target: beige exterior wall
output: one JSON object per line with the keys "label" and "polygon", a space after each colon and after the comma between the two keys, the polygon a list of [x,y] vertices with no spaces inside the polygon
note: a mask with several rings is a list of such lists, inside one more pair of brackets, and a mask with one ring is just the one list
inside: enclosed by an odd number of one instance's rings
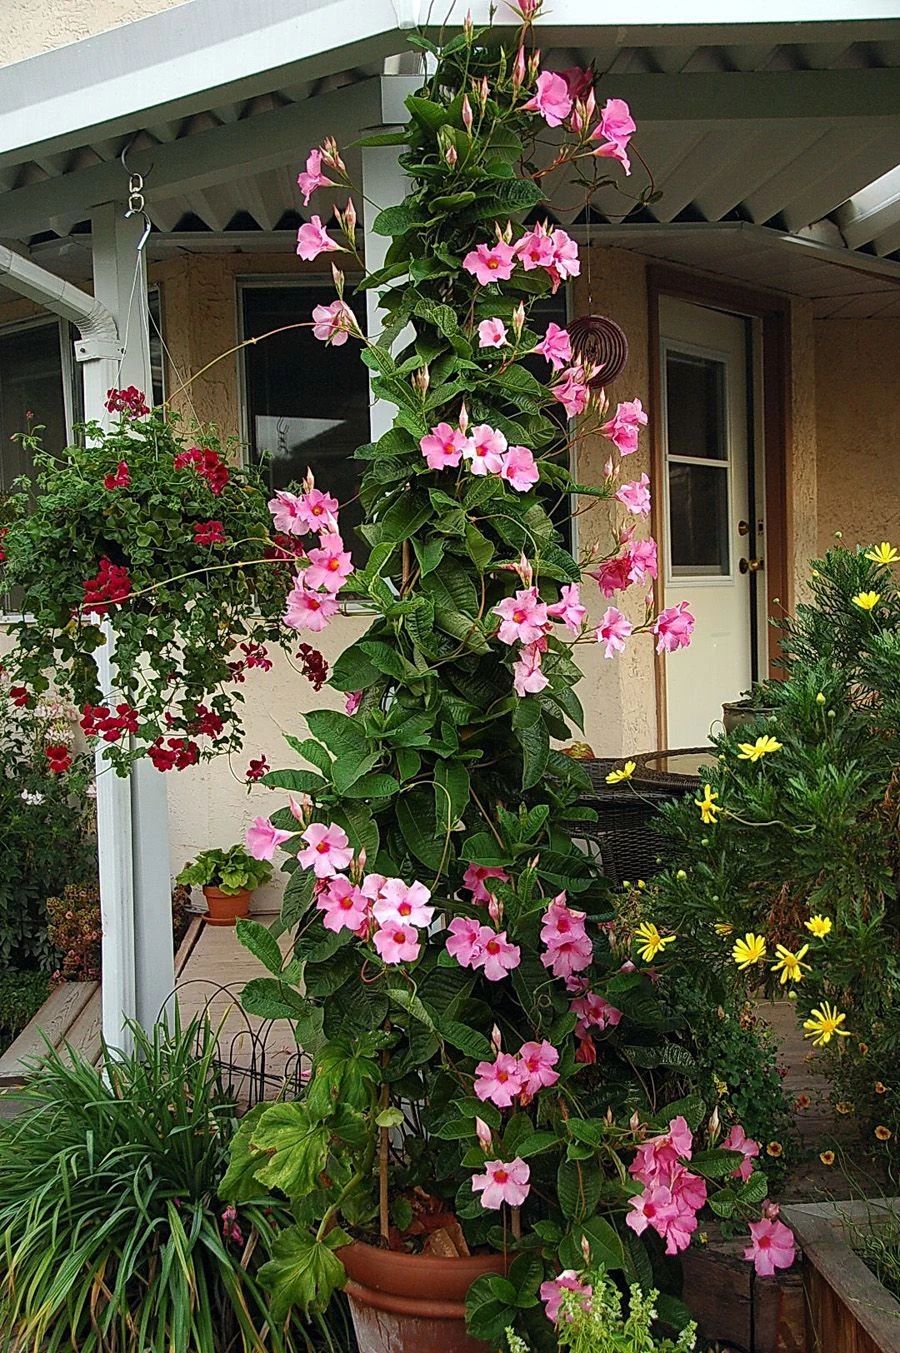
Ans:
{"label": "beige exterior wall", "polygon": [[[800,588],[808,560],[827,544],[833,530],[843,526],[846,540],[900,537],[900,490],[888,420],[900,393],[900,373],[887,374],[886,355],[896,350],[897,325],[882,321],[814,322],[809,304],[796,301],[791,314],[792,397],[791,402],[790,529],[794,545],[791,563],[792,589]],[[270,276],[298,277],[319,272],[289,255],[250,255],[231,253],[187,256],[153,266],[150,279],[161,286],[164,331],[171,362],[167,383],[173,403],[186,417],[215,422],[224,434],[240,435],[237,285],[239,278]],[[271,811],[273,795],[262,788],[247,789],[242,776],[248,760],[265,752],[273,766],[297,763],[283,741],[283,733],[302,733],[302,711],[342,699],[326,690],[316,694],[286,659],[279,659],[271,673],[250,672],[245,686],[247,739],[241,756],[168,775],[173,870],[198,848],[237,841],[252,816]],[[641,636],[617,660],[605,660],[598,645],[576,649],[586,676],[578,690],[586,711],[585,737],[598,755],[616,756],[657,747],[656,662],[650,637]],[[571,297],[572,315],[599,313],[613,316],[628,333],[631,356],[625,375],[608,391],[612,402],[638,397],[649,406],[650,364],[646,260],[637,254],[596,247],[583,253],[584,268]],[[577,553],[585,563],[595,543],[608,550],[608,506],[587,498],[581,502],[576,520]],[[320,646],[329,662],[366,627],[359,614],[339,617],[325,633]],[[582,482],[598,483],[609,448],[601,438],[575,447],[576,474]],[[0,305],[0,325],[36,312],[28,303],[12,300]],[[650,468],[649,436],[628,466],[635,476]],[[607,605],[591,583],[583,590],[594,621]],[[642,597],[628,603],[637,620]],[[274,900],[276,883],[261,902]]]}
{"label": "beige exterior wall", "polygon": [[186,0],[93,0],[89,5],[80,0],[46,0],[40,4],[33,0],[5,0],[2,9],[3,24],[0,30],[0,65],[4,65],[93,36],[107,30],[182,4]]}
{"label": "beige exterior wall", "polygon": [[885,540],[900,545],[900,443],[897,420],[900,403],[900,319],[873,319],[856,320],[822,319],[814,324],[817,406],[818,474],[817,505],[817,553],[823,552],[835,542],[835,532],[842,531],[845,545],[868,544]]}

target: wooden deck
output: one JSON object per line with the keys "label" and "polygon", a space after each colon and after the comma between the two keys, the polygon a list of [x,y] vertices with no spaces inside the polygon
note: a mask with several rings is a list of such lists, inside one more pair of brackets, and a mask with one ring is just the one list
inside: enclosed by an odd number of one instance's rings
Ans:
{"label": "wooden deck", "polygon": [[[243,1014],[238,1000],[247,981],[266,975],[264,967],[237,940],[233,927],[208,927],[200,917],[193,918],[176,956],[176,993],[183,1023],[204,1013],[217,1031],[221,1060],[240,1098],[257,1098],[264,1094],[275,1095],[285,1082],[295,1081],[300,1070],[299,1057],[287,1022],[270,1022]],[[92,1063],[99,1059],[101,1047],[101,988],[98,982],[67,983],[54,990],[42,1008],[0,1059],[0,1088],[21,1086],[29,1065],[45,1054],[47,1043],[60,1050],[68,1045]],[[270,925],[276,917],[272,914],[254,918]],[[287,935],[282,941],[283,949],[289,942]]]}

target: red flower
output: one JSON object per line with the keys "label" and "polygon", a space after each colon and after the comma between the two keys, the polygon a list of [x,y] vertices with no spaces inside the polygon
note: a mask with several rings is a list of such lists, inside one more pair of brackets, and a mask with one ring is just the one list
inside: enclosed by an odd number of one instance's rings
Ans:
{"label": "red flower", "polygon": [[7,557],[3,543],[8,532],[8,527],[2,527],[0,530],[0,562],[4,562]]}
{"label": "red flower", "polygon": [[108,390],[105,406],[109,412],[126,412],[136,417],[149,413],[149,408],[146,403],[144,393],[132,385],[124,389],[118,390],[114,388]]}
{"label": "red flower", "polygon": [[249,764],[246,774],[246,782],[251,783],[259,780],[270,771],[270,767],[264,755],[257,759],[252,759]]}
{"label": "red flower", "polygon": [[129,487],[131,482],[129,467],[125,460],[119,461],[115,472],[107,474],[103,480],[104,487],[108,490],[112,490],[119,487]]}
{"label": "red flower", "polygon": [[96,706],[84,705],[80,726],[87,736],[102,736],[103,740],[110,743],[116,742],[125,734],[133,734],[139,731],[138,712],[126,703],[118,703],[114,715],[106,705]]}
{"label": "red flower", "polygon": [[266,648],[259,644],[241,643],[240,648],[246,654],[244,665],[247,669],[256,668],[266,671],[272,670],[273,662],[268,658]]}
{"label": "red flower", "polygon": [[63,744],[50,744],[45,747],[45,754],[51,771],[56,774],[62,774],[72,766],[72,757],[68,747]]}
{"label": "red flower", "polygon": [[219,520],[212,520],[205,522],[194,523],[194,539],[196,544],[203,546],[210,546],[215,544],[226,543],[226,538],[223,523]]}
{"label": "red flower", "polygon": [[245,661],[234,661],[228,663],[229,677],[237,684],[242,684],[245,680]]}
{"label": "red flower", "polygon": [[173,464],[176,471],[192,466],[201,478],[205,479],[214,496],[219,496],[229,481],[229,471],[217,453],[210,449],[192,447],[174,457]]}
{"label": "red flower", "polygon": [[327,661],[321,653],[306,643],[301,643],[296,654],[300,660],[302,673],[311,683],[315,691],[319,691],[327,679],[329,670]]}
{"label": "red flower", "polygon": [[197,744],[187,739],[179,738],[169,738],[164,746],[162,737],[158,737],[148,750],[148,755],[156,770],[163,772],[173,769],[181,770],[198,763],[200,756]]}
{"label": "red flower", "polygon": [[30,702],[30,697],[26,687],[22,686],[11,686],[9,690],[10,697],[14,706],[21,708],[27,707]]}
{"label": "red flower", "polygon": [[105,614],[110,603],[120,602],[130,595],[133,586],[126,568],[113,564],[105,555],[100,561],[97,574],[83,583],[84,594],[83,609],[95,612],[100,615]]}
{"label": "red flower", "polygon": [[190,725],[190,731],[196,735],[216,736],[221,732],[224,725],[221,715],[202,704],[196,706],[195,716]]}

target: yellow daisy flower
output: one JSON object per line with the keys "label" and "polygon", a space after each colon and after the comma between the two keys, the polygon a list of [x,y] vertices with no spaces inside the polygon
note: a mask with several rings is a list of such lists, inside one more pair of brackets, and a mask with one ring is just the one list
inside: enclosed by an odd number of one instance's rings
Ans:
{"label": "yellow daisy flower", "polygon": [[802,980],[804,969],[809,970],[811,965],[801,962],[808,951],[809,945],[805,944],[795,953],[789,950],[785,946],[778,944],[776,948],[777,960],[772,968],[773,972],[781,971],[780,983],[784,985],[787,981],[798,982]]}
{"label": "yellow daisy flower", "polygon": [[636,770],[636,763],[632,760],[628,760],[621,769],[614,770],[605,777],[605,782],[611,785],[623,782],[629,780]]}
{"label": "yellow daisy flower", "polygon": [[732,956],[739,969],[746,969],[762,960],[766,954],[767,948],[765,938],[752,932],[747,932],[743,939],[738,939],[732,948]]}
{"label": "yellow daisy flower", "polygon": [[755,743],[739,743],[739,759],[756,762],[766,755],[780,750],[783,746],[772,735],[757,737]]}
{"label": "yellow daisy flower", "polygon": [[804,1038],[813,1038],[813,1046],[823,1046],[828,1044],[833,1036],[850,1036],[850,1031],[841,1028],[846,1016],[827,1002],[823,1002],[821,1008],[814,1008],[811,1012],[810,1018],[804,1021]]}
{"label": "yellow daisy flower", "polygon": [[885,565],[889,565],[895,563],[900,557],[900,552],[887,542],[882,542],[877,547],[873,547],[865,552],[864,557],[869,560],[878,564]]}
{"label": "yellow daisy flower", "polygon": [[720,936],[726,937],[733,933],[735,927],[730,923],[721,922],[717,923],[714,923],[714,932]]}
{"label": "yellow daisy flower", "polygon": [[806,929],[817,938],[823,938],[827,936],[833,928],[833,923],[831,919],[818,914],[816,914],[804,923]]}
{"label": "yellow daisy flower", "polygon": [[711,785],[705,784],[703,799],[696,799],[695,804],[700,809],[701,819],[704,824],[715,824],[717,815],[723,810],[715,801],[719,798],[718,793],[711,792]]}
{"label": "yellow daisy flower", "polygon": [[873,591],[857,593],[852,599],[853,604],[864,611],[871,612],[878,604],[880,600],[880,594]]}
{"label": "yellow daisy flower", "polygon": [[677,936],[673,935],[662,937],[654,923],[642,922],[636,929],[635,936],[641,943],[643,947],[639,950],[639,955],[644,961],[649,962],[668,944],[673,943]]}

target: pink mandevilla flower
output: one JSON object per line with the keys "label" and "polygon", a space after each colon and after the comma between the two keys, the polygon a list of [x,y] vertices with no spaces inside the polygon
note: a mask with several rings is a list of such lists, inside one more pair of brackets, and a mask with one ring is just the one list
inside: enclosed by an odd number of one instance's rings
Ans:
{"label": "pink mandevilla flower", "polygon": [[283,617],[283,623],[289,628],[314,632],[322,632],[339,609],[338,600],[326,593],[317,593],[306,590],[302,577],[296,580],[295,585],[287,597],[287,608]]}
{"label": "pink mandevilla flower", "polygon": [[744,1258],[753,1262],[757,1274],[761,1276],[773,1276],[776,1270],[790,1267],[794,1261],[796,1250],[794,1237],[789,1228],[780,1221],[763,1218],[758,1222],[748,1224],[752,1243],[744,1251]]}
{"label": "pink mandevilla flower", "polygon": [[305,261],[312,261],[324,252],[335,251],[341,251],[341,246],[329,237],[318,215],[313,215],[309,223],[305,223],[298,229],[296,253]]}
{"label": "pink mandevilla flower", "polygon": [[508,443],[503,433],[484,424],[473,427],[469,440],[465,444],[464,453],[470,464],[471,472],[476,475],[499,474],[503,468],[503,459]]}
{"label": "pink mandevilla flower", "polygon": [[357,932],[369,918],[369,901],[364,896],[358,886],[354,885],[343,875],[336,875],[329,880],[316,899],[316,907],[324,913],[323,920],[323,928],[336,932],[346,929]]}
{"label": "pink mandevilla flower", "polygon": [[670,1179],[675,1168],[682,1160],[692,1158],[693,1134],[682,1114],[669,1121],[668,1131],[647,1140],[638,1147],[634,1159],[629,1167],[629,1173],[645,1185],[655,1184],[662,1178],[666,1182]]}
{"label": "pink mandevilla flower", "polygon": [[446,942],[447,952],[463,967],[473,967],[482,960],[483,946],[481,937],[482,925],[477,919],[465,917],[454,917],[448,927],[449,937]]}
{"label": "pink mandevilla flower", "polygon": [[308,205],[312,195],[318,188],[334,186],[333,182],[321,173],[322,158],[322,152],[319,148],[315,148],[310,151],[306,161],[305,171],[298,173],[297,182],[303,196],[304,205]]}
{"label": "pink mandevilla flower", "polygon": [[553,1085],[559,1080],[559,1074],[554,1068],[559,1060],[559,1052],[548,1040],[539,1042],[531,1041],[523,1044],[519,1053],[520,1070],[523,1078],[523,1092],[530,1096],[534,1096],[542,1089]]}
{"label": "pink mandevilla flower", "polygon": [[494,1062],[482,1061],[478,1063],[475,1070],[474,1093],[480,1101],[489,1101],[499,1108],[509,1107],[521,1091],[526,1077],[517,1058],[507,1053],[499,1052]]}
{"label": "pink mandevilla flower", "polygon": [[532,588],[517,590],[514,597],[504,598],[492,611],[502,619],[497,636],[501,642],[510,645],[514,643],[531,644],[543,636],[548,626],[547,605],[541,602],[536,589]]}
{"label": "pink mandevilla flower", "polygon": [[621,1022],[622,1012],[597,993],[588,992],[571,1001],[570,1010],[579,1017],[574,1031],[578,1037],[586,1037],[591,1028],[595,1028],[602,1032],[608,1027],[613,1028]]}
{"label": "pink mandevilla flower", "polygon": [[354,569],[349,551],[344,550],[341,536],[334,533],[329,533],[323,536],[320,547],[309,551],[308,556],[310,563],[304,574],[304,580],[307,588],[321,588],[331,594],[337,593]]}
{"label": "pink mandevilla flower", "polygon": [[560,126],[571,113],[573,102],[566,80],[563,76],[549,71],[542,71],[538,76],[535,96],[522,106],[523,111],[539,112],[550,127]]}
{"label": "pink mandevilla flower", "polygon": [[562,374],[562,380],[550,388],[554,398],[564,406],[568,417],[572,418],[581,415],[586,409],[590,393],[589,387],[584,379],[584,371],[578,367],[568,367]]}
{"label": "pink mandevilla flower", "polygon": [[617,607],[611,606],[606,610],[596,631],[597,642],[605,645],[604,656],[609,659],[616,653],[625,651],[626,641],[633,631],[633,624]]}
{"label": "pink mandevilla flower", "polygon": [[544,1281],[540,1288],[540,1299],[544,1304],[546,1318],[554,1324],[558,1323],[563,1292],[571,1291],[581,1295],[580,1304],[585,1311],[589,1310],[593,1290],[592,1286],[581,1281],[576,1270],[568,1269],[562,1271],[557,1278]]}
{"label": "pink mandevilla flower", "polygon": [[486,1210],[498,1210],[504,1202],[513,1207],[521,1206],[525,1201],[530,1190],[530,1166],[523,1160],[517,1156],[513,1161],[507,1163],[495,1160],[487,1161],[485,1167],[485,1174],[474,1176],[472,1180],[472,1190],[482,1194],[481,1203]]}
{"label": "pink mandevilla flower", "polygon": [[638,448],[639,428],[648,424],[648,415],[643,409],[640,399],[618,403],[614,417],[600,427],[600,434],[612,441],[622,455],[632,454]]}
{"label": "pink mandevilla flower", "polygon": [[647,1187],[643,1193],[631,1197],[628,1201],[632,1209],[626,1217],[626,1224],[640,1236],[650,1226],[659,1234],[664,1237],[670,1225],[676,1220],[679,1210],[673,1199],[671,1190],[665,1185]]}
{"label": "pink mandevilla flower", "polygon": [[658,554],[656,542],[652,538],[630,541],[627,546],[628,582],[641,582],[647,577],[655,579],[658,575]]}
{"label": "pink mandevilla flower", "polygon": [[465,871],[462,882],[462,886],[471,892],[473,902],[480,903],[487,903],[490,895],[485,885],[485,879],[497,879],[501,881],[507,881],[509,877],[508,873],[502,868],[470,864]]}
{"label": "pink mandevilla flower", "polygon": [[499,242],[493,246],[482,243],[464,257],[463,268],[475,277],[480,285],[487,285],[494,282],[509,280],[515,267],[516,256],[512,246]]}
{"label": "pink mandevilla flower", "polygon": [[640,480],[627,483],[621,486],[615,494],[616,499],[629,509],[634,515],[646,515],[650,513],[651,507],[651,497],[649,489],[649,478],[646,473],[642,473]]}
{"label": "pink mandevilla flower", "polygon": [[268,508],[272,516],[275,529],[279,532],[292,535],[302,535],[309,529],[303,509],[302,500],[296,495],[287,491],[277,491],[274,497],[268,501]]}
{"label": "pink mandevilla flower", "polygon": [[275,849],[290,838],[293,833],[277,829],[264,817],[258,816],[247,830],[245,834],[245,845],[252,857],[258,860],[266,860],[271,861],[274,857]]}
{"label": "pink mandevilla flower", "polygon": [[404,925],[418,927],[427,926],[432,920],[435,908],[428,904],[431,895],[429,890],[421,883],[417,881],[407,886],[401,879],[391,878],[386,880],[379,890],[379,896],[373,907],[373,913],[377,921],[383,926],[387,926],[394,922]]}
{"label": "pink mandevilla flower", "polygon": [[628,142],[636,130],[636,125],[631,115],[628,103],[621,99],[613,98],[608,100],[602,109],[599,123],[591,134],[592,139],[601,141],[601,145],[593,152],[596,156],[616,159],[622,164],[626,174],[630,174],[630,162],[626,152]]}
{"label": "pink mandevilla flower", "polygon": [[721,1144],[723,1149],[740,1152],[742,1156],[740,1164],[733,1173],[732,1177],[746,1181],[753,1172],[752,1160],[760,1155],[760,1144],[747,1136],[742,1125],[736,1124],[731,1129]]}
{"label": "pink mandevilla flower", "polygon": [[391,965],[414,961],[418,958],[421,946],[418,941],[418,932],[413,926],[392,923],[375,931],[373,942],[378,953],[386,964]]}
{"label": "pink mandevilla flower", "polygon": [[553,265],[554,255],[553,241],[545,225],[538,223],[534,228],[527,232],[519,239],[514,247],[525,271],[531,271],[540,268],[550,269]]}
{"label": "pink mandevilla flower", "polygon": [[345,344],[350,333],[355,332],[357,328],[356,320],[352,310],[343,300],[338,299],[327,305],[317,305],[312,312],[313,326],[312,331],[315,338],[336,347]]}
{"label": "pink mandevilla flower", "polygon": [[482,926],[479,941],[482,946],[482,952],[473,962],[472,966],[481,969],[488,981],[499,981],[504,979],[508,973],[520,965],[520,947],[508,941],[505,931],[494,933],[488,926]]}
{"label": "pink mandevilla flower", "polygon": [[578,244],[564,230],[557,228],[552,231],[550,236],[553,252],[551,270],[556,276],[557,283],[561,280],[579,275],[581,266],[578,257]]}
{"label": "pink mandevilla flower", "polygon": [[580,588],[578,584],[566,584],[561,587],[561,593],[559,602],[549,606],[547,611],[549,618],[561,620],[570,631],[577,634],[580,630],[587,615],[587,609],[581,604],[580,595]]}
{"label": "pink mandevilla flower", "polygon": [[567,330],[552,322],[548,326],[543,340],[533,349],[548,361],[554,371],[560,371],[572,358],[571,342]]}
{"label": "pink mandevilla flower", "polygon": [[346,833],[339,825],[314,822],[302,834],[302,838],[307,844],[306,849],[298,853],[298,862],[304,869],[312,869],[317,879],[325,879],[330,878],[347,868],[354,856]]}
{"label": "pink mandevilla flower", "polygon": [[494,317],[481,321],[478,326],[479,340],[479,346],[483,348],[500,348],[508,344],[508,335],[506,325],[498,318]]}
{"label": "pink mandevilla flower", "polygon": [[689,602],[683,601],[674,606],[666,609],[657,617],[652,630],[658,637],[656,649],[658,653],[675,651],[679,648],[689,647],[696,620],[689,609]]}
{"label": "pink mandevilla flower", "polygon": [[347,715],[352,716],[356,713],[361,703],[363,695],[363,690],[358,690],[346,694],[344,706],[344,711]]}
{"label": "pink mandevilla flower", "polygon": [[539,479],[539,471],[532,452],[524,446],[516,445],[510,447],[503,457],[500,473],[502,479],[519,492],[527,492]]}
{"label": "pink mandevilla flower", "polygon": [[515,693],[521,698],[538,693],[549,685],[549,680],[541,670],[542,656],[546,648],[546,639],[543,638],[520,648],[518,657],[513,665],[513,684]]}
{"label": "pink mandevilla flower", "polygon": [[437,470],[459,466],[464,451],[469,444],[463,433],[446,422],[442,422],[431,429],[431,433],[421,439],[420,448],[429,468]]}
{"label": "pink mandevilla flower", "polygon": [[329,494],[312,487],[300,498],[298,512],[311,532],[338,531],[337,516],[339,509],[338,500]]}

